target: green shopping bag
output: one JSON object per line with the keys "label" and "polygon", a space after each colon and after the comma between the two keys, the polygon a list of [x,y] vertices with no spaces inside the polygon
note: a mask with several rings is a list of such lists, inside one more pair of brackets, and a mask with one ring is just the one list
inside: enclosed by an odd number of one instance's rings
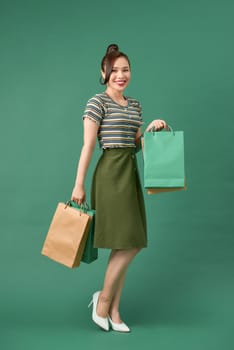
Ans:
{"label": "green shopping bag", "polygon": [[161,192],[182,190],[186,188],[185,183],[184,151],[184,131],[175,131],[171,129],[168,131],[152,131],[144,133],[144,186],[149,194]]}
{"label": "green shopping bag", "polygon": [[89,209],[89,207],[86,202],[84,205],[79,206],[76,202],[72,201],[69,201],[70,205],[75,208],[77,208],[88,214],[88,215],[92,217],[92,218],[89,231],[84,250],[81,260],[81,261],[86,263],[90,263],[94,261],[98,258],[98,248],[94,248],[94,235],[95,215],[95,210]]}

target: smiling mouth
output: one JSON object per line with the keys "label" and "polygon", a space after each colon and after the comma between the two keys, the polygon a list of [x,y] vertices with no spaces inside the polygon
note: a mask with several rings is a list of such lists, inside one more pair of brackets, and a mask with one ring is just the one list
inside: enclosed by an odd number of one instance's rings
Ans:
{"label": "smiling mouth", "polygon": [[122,85],[126,83],[126,81],[124,80],[120,80],[122,81],[119,80],[114,82],[121,85]]}

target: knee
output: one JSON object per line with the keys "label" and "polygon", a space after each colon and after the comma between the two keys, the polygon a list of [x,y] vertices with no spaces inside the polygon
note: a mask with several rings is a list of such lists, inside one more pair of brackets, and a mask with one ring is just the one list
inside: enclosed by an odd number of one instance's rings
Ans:
{"label": "knee", "polygon": [[113,255],[117,253],[117,254],[122,253],[130,252],[134,255],[135,255],[140,252],[142,248],[132,248],[128,249],[113,249],[112,252]]}
{"label": "knee", "polygon": [[127,249],[113,250],[112,253],[112,258],[121,258],[128,259],[132,260],[141,250],[143,248],[130,248],[132,249]]}
{"label": "knee", "polygon": [[142,249],[143,248],[136,248],[136,254],[140,252]]}
{"label": "knee", "polygon": [[133,256],[134,256],[138,254],[141,250],[143,248],[134,248],[132,249],[131,250]]}

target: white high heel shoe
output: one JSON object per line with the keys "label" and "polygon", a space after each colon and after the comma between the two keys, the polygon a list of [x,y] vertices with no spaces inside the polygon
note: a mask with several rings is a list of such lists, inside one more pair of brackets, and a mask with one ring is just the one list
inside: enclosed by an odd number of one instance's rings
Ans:
{"label": "white high heel shoe", "polygon": [[99,291],[95,293],[94,293],[91,301],[88,306],[89,307],[93,304],[92,316],[92,320],[100,327],[106,331],[109,331],[109,324],[107,316],[106,318],[97,315],[96,309],[97,307],[98,300],[100,293],[100,291]]}
{"label": "white high heel shoe", "polygon": [[111,319],[109,315],[108,317],[111,327],[114,331],[123,332],[130,332],[130,329],[124,322],[120,323],[114,323]]}

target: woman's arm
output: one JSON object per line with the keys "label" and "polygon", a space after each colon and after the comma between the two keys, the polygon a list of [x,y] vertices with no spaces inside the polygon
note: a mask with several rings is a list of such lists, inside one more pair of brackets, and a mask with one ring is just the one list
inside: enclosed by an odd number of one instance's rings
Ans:
{"label": "woman's arm", "polygon": [[138,128],[138,130],[136,134],[135,142],[136,146],[136,152],[139,152],[141,149],[141,139],[142,133],[141,128]]}
{"label": "woman's arm", "polygon": [[89,164],[95,147],[97,134],[99,128],[98,124],[88,118],[84,118],[84,140],[78,164],[77,173],[74,187],[71,198],[72,200],[77,202],[80,206],[85,200],[86,195],[84,187],[85,179]]}

